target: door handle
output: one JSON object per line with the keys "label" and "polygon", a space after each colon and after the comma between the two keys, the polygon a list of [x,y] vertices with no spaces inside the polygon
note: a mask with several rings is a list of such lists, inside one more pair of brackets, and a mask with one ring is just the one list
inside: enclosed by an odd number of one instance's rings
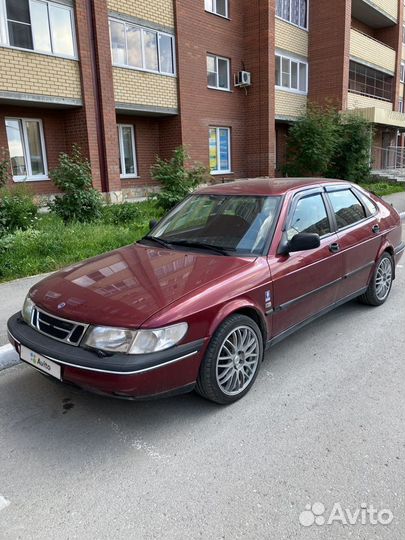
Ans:
{"label": "door handle", "polygon": [[329,249],[331,253],[336,253],[340,251],[340,246],[337,242],[333,242],[335,243],[330,244]]}
{"label": "door handle", "polygon": [[378,234],[380,231],[380,226],[377,224],[375,224],[372,228],[372,232],[376,234]]}

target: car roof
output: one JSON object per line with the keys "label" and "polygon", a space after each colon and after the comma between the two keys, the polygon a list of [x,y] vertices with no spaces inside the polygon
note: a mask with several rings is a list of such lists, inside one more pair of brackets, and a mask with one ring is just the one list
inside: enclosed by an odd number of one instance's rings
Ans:
{"label": "car roof", "polygon": [[266,177],[262,178],[247,179],[202,187],[194,193],[201,194],[236,195],[279,196],[283,195],[290,191],[295,191],[302,188],[319,187],[329,185],[344,184],[349,185],[349,183],[338,180],[319,178],[270,178]]}

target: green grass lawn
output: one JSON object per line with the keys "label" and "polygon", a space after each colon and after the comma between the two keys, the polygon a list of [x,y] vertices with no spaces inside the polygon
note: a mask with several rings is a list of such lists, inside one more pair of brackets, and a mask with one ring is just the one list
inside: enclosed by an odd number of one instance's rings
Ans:
{"label": "green grass lawn", "polygon": [[43,215],[39,218],[35,229],[21,230],[0,239],[0,282],[56,270],[70,264],[137,241],[148,232],[150,219],[159,218],[162,212],[148,201],[139,205],[140,211],[138,216],[133,221],[119,224],[111,223],[111,216],[106,216],[105,222],[64,224],[61,219],[51,214]]}
{"label": "green grass lawn", "polygon": [[394,193],[400,192],[404,192],[405,188],[404,184],[399,184],[379,182],[375,182],[373,183],[359,183],[360,186],[369,191],[374,193],[380,197]]}

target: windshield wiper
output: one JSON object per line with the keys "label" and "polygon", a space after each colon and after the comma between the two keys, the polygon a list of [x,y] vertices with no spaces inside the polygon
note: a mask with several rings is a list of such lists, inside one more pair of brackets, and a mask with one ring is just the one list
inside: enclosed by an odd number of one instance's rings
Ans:
{"label": "windshield wiper", "polygon": [[153,236],[149,235],[145,235],[141,240],[141,241],[145,240],[149,241],[154,242],[164,247],[169,249],[173,249],[171,242],[169,242],[158,237]]}
{"label": "windshield wiper", "polygon": [[185,247],[206,249],[209,250],[214,251],[222,255],[227,256],[229,255],[228,251],[235,251],[235,248],[226,248],[219,246],[214,245],[207,243],[195,241],[179,240],[174,240],[170,242],[173,245],[183,246]]}

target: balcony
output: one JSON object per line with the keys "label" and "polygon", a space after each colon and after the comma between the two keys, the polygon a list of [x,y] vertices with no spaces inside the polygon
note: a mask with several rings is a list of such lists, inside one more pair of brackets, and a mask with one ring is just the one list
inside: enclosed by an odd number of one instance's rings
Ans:
{"label": "balcony", "polygon": [[350,55],[353,60],[356,61],[364,62],[369,65],[380,69],[393,75],[396,69],[396,55],[395,50],[363,33],[353,28],[351,30],[350,51]]}
{"label": "balcony", "polygon": [[25,104],[40,103],[46,106],[77,107],[82,104],[81,82],[79,65],[77,61],[38,53],[31,51],[24,51],[7,47],[0,47],[0,103],[15,104]]}
{"label": "balcony", "polygon": [[398,19],[398,2],[403,0],[352,0],[352,16],[359,20],[368,26],[374,28],[383,28],[395,25]]}

